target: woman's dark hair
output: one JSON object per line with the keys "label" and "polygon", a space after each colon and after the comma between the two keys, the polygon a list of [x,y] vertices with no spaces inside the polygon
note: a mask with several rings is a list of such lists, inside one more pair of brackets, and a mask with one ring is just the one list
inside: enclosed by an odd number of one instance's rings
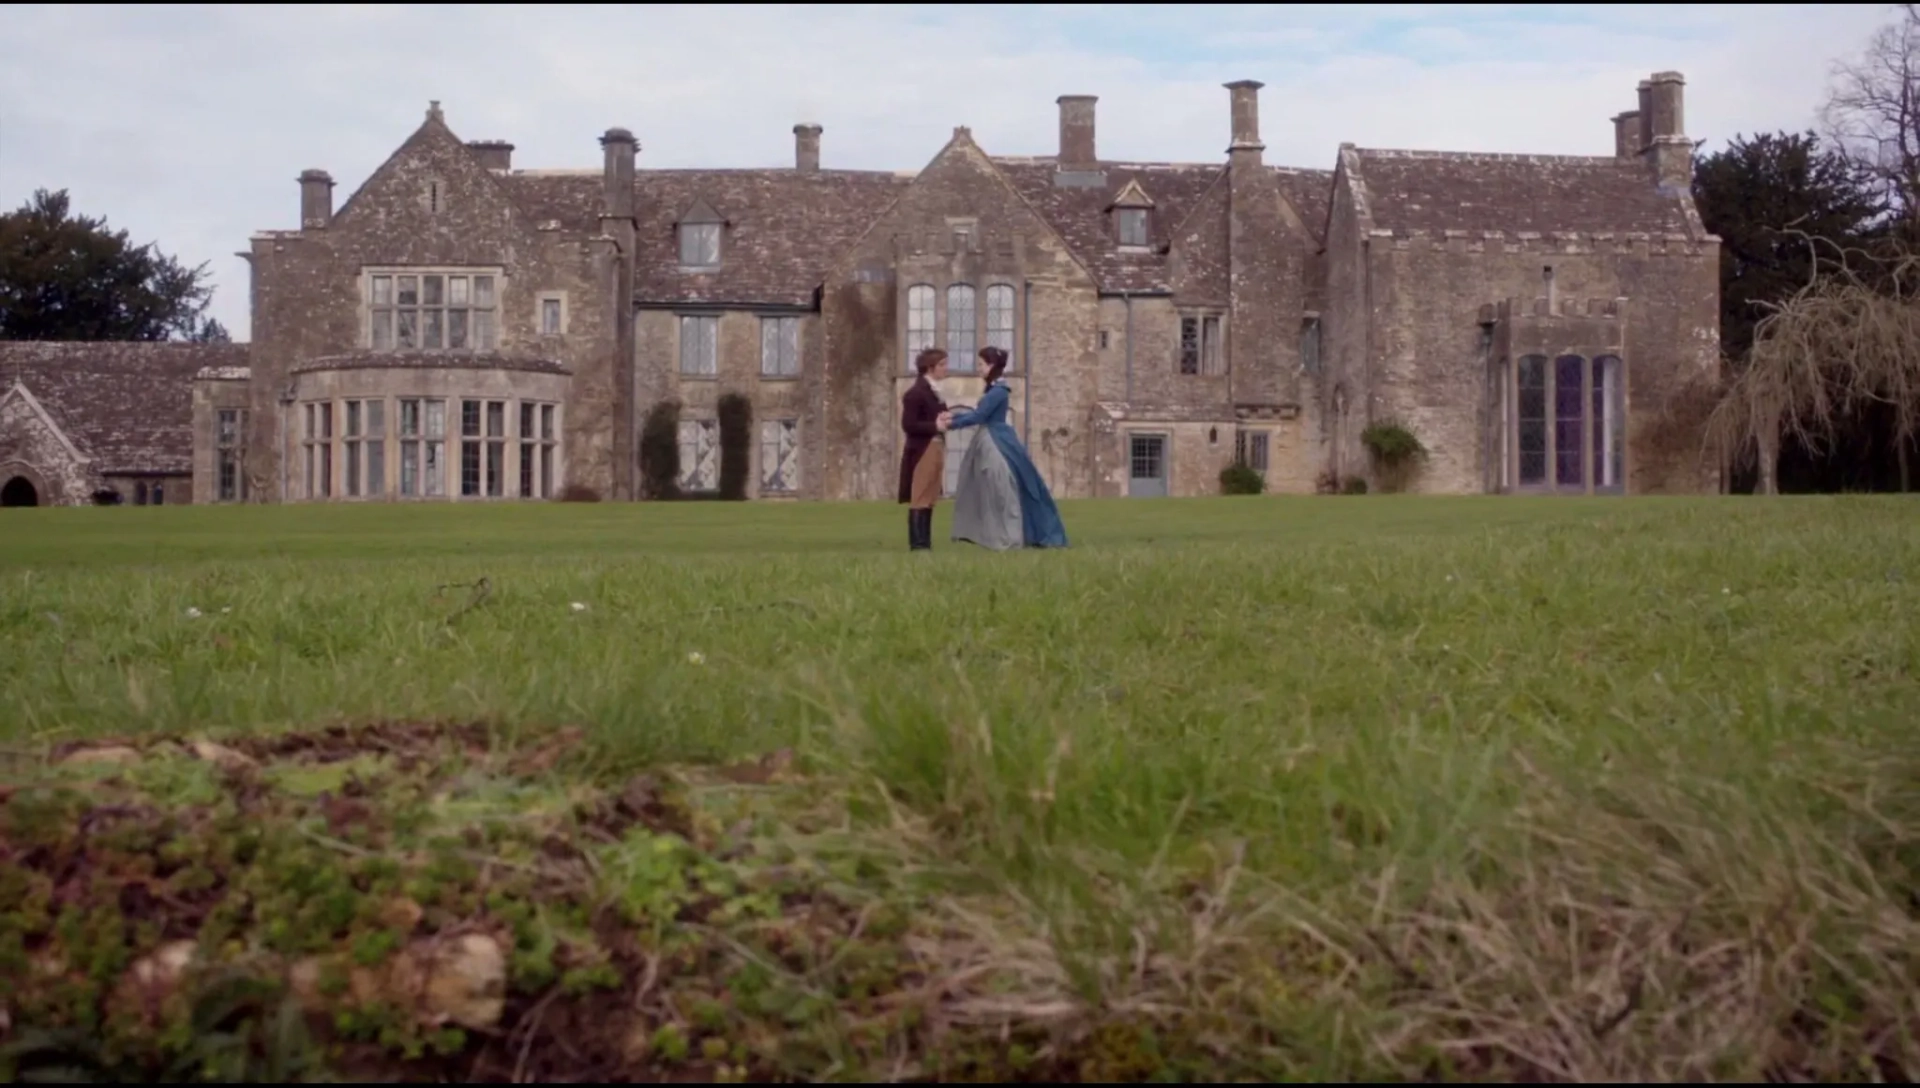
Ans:
{"label": "woman's dark hair", "polygon": [[1008,365],[1008,358],[1007,353],[1003,348],[991,345],[979,350],[979,356],[987,365],[985,377],[985,383],[990,384],[999,378]]}
{"label": "woman's dark hair", "polygon": [[915,366],[917,373],[921,376],[925,376],[935,367],[947,358],[947,354],[944,350],[937,348],[928,348],[921,351],[915,358]]}

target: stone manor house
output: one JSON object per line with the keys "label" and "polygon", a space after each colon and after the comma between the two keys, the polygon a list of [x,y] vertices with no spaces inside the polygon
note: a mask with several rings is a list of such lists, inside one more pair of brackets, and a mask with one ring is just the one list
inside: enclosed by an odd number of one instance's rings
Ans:
{"label": "stone manor house", "polygon": [[515,170],[508,142],[462,142],[438,107],[344,203],[322,169],[299,175],[299,228],[253,235],[250,345],[0,343],[0,498],[13,505],[123,500],[131,503],[548,499],[573,486],[613,500],[637,497],[640,425],[655,403],[678,401],[683,486],[712,489],[718,476],[717,399],[732,390],[754,404],[753,496],[890,500],[897,478],[899,404],[917,351],[934,344],[951,352],[950,403],[974,398],[976,349],[994,343],[1009,351],[1015,423],[1057,496],[1184,496],[1216,492],[1220,470],[1238,458],[1264,473],[1273,492],[1311,492],[1320,478],[1373,474],[1360,434],[1372,421],[1399,420],[1431,451],[1412,486],[1427,492],[1645,493],[1717,489],[1718,467],[1647,432],[1685,384],[1717,366],[1718,239],[1705,232],[1689,193],[1692,145],[1683,132],[1683,77],[1663,71],[1638,86],[1638,108],[1613,117],[1610,155],[1544,156],[1341,148],[1331,171],[1265,163],[1254,80],[1230,83],[1224,163],[1118,163],[1098,156],[1093,96],[1062,96],[1055,155],[992,156],[963,127],[917,172],[826,169],[819,125],[796,125],[793,164],[769,169],[643,169],[633,133],[607,130],[601,170]]}

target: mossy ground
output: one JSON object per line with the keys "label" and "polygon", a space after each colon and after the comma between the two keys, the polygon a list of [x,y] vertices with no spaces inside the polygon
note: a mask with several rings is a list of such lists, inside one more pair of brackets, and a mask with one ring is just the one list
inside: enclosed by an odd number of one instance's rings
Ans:
{"label": "mossy ground", "polygon": [[89,1064],[96,1077],[214,1078],[1234,1080],[1867,1080],[1920,1072],[1920,522],[1909,499],[1563,501],[1262,498],[1062,505],[1076,546],[1060,554],[905,553],[896,506],[664,504],[25,511],[0,539],[0,1030],[22,1072]]}

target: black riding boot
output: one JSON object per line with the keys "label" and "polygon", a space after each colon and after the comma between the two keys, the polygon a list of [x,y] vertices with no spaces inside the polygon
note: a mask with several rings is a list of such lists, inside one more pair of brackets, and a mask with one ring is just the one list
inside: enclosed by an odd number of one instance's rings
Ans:
{"label": "black riding boot", "polygon": [[909,551],[920,550],[920,510],[910,508],[908,512],[909,544]]}
{"label": "black riding boot", "polygon": [[931,546],[931,531],[932,509],[917,509],[911,511],[910,528],[911,550],[929,550]]}

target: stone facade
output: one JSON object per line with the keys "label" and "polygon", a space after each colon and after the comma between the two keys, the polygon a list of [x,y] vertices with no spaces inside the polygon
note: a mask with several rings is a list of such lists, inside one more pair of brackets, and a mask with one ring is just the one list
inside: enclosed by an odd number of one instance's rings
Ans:
{"label": "stone facade", "polygon": [[[1404,424],[1430,451],[1409,485],[1426,492],[1689,492],[1718,486],[1710,465],[1645,431],[1717,359],[1717,246],[1692,205],[1679,75],[1660,72],[1639,87],[1639,108],[1612,119],[1609,156],[1530,156],[1372,150],[1343,145],[1330,172],[1266,164],[1255,81],[1229,83],[1224,163],[1124,163],[1099,158],[1093,97],[1061,97],[1059,152],[1041,157],[992,156],[963,127],[917,172],[825,169],[820,125],[797,124],[791,168],[728,170],[644,170],[631,132],[608,129],[599,170],[513,170],[510,143],[460,141],[435,102],[421,126],[337,210],[325,171],[300,174],[300,226],[251,239],[253,343],[164,379],[179,382],[195,501],[555,498],[563,486],[614,500],[637,497],[640,430],[654,405],[678,402],[683,487],[714,485],[719,398],[744,392],[755,408],[749,493],[760,498],[888,500],[896,488],[900,402],[917,349],[939,345],[951,353],[950,403],[978,396],[973,352],[991,342],[1008,349],[1015,424],[1057,496],[1207,495],[1236,458],[1263,470],[1271,492],[1306,492],[1339,477],[1376,477],[1364,437],[1370,424]],[[0,402],[0,448],[61,502],[83,483],[38,426],[30,397]],[[101,456],[77,439],[67,461]]]}

